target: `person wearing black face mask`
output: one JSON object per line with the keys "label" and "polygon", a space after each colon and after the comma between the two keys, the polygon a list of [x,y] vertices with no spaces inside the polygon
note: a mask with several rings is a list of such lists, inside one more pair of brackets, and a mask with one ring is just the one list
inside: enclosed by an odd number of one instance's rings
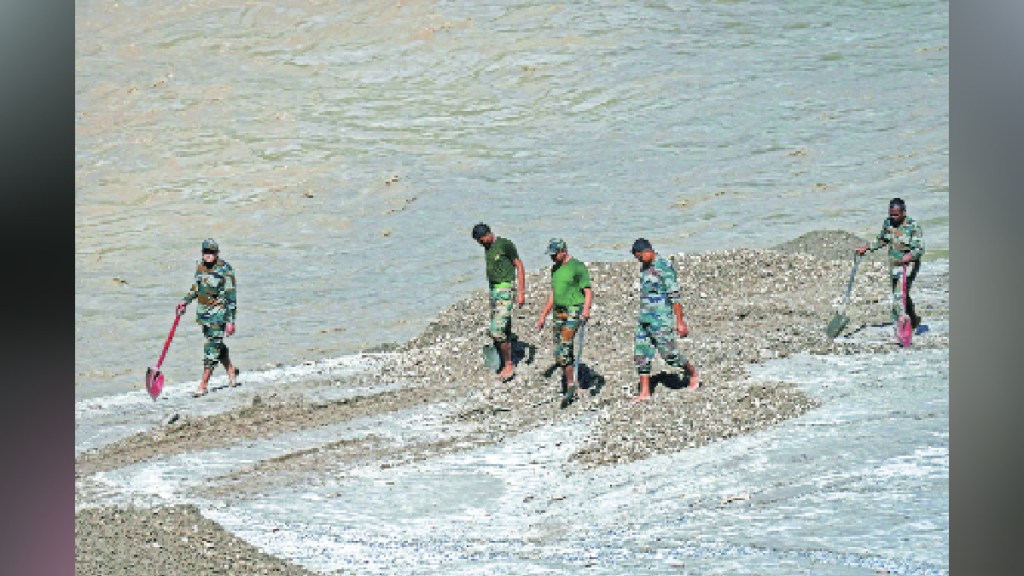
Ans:
{"label": "person wearing black face mask", "polygon": [[192,286],[176,308],[176,312],[180,315],[184,314],[189,303],[193,300],[197,300],[197,322],[202,328],[205,339],[202,378],[197,391],[193,393],[194,398],[207,395],[209,379],[217,363],[221,363],[227,371],[231,387],[238,386],[236,379],[238,371],[231,361],[228,348],[224,343],[224,338],[234,334],[237,302],[235,273],[229,263],[219,257],[219,245],[212,238],[202,241],[202,259],[197,265]]}

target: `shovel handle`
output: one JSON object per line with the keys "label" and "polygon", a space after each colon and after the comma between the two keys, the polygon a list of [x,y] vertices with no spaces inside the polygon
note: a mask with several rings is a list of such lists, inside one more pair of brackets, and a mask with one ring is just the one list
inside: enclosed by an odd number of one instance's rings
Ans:
{"label": "shovel handle", "polygon": [[159,370],[166,355],[181,317],[181,314],[176,314],[169,334],[166,340],[162,351],[156,366],[156,370]]}
{"label": "shovel handle", "polygon": [[855,276],[860,259],[861,255],[855,251],[854,254],[854,263],[851,272],[844,300],[844,308],[849,302],[850,294],[851,294]]}
{"label": "shovel handle", "polygon": [[907,315],[906,297],[907,299],[907,263],[903,263],[902,267],[903,271],[902,288],[902,303],[903,313]]}
{"label": "shovel handle", "polygon": [[573,379],[574,385],[579,386],[578,377],[578,373],[579,363],[583,348],[583,340],[586,322],[583,322],[580,327],[579,341],[579,345],[574,356],[574,360]]}

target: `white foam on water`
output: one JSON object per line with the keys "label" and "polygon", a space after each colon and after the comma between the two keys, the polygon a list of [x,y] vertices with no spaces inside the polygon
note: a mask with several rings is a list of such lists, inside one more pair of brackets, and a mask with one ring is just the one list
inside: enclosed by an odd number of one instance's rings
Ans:
{"label": "white foam on water", "polygon": [[[388,356],[360,354],[259,371],[245,371],[238,377],[243,386],[226,394],[227,376],[211,379],[210,386],[211,394],[197,400],[190,395],[198,386],[198,381],[188,382],[166,388],[156,401],[140,386],[140,390],[104,397],[77,401],[75,405],[75,456],[87,450],[94,449],[139,432],[159,427],[174,414],[206,416],[228,411],[251,401],[255,393],[266,395],[289,390],[286,385],[316,380],[325,382],[317,392],[304,391],[308,398],[334,399],[353,395],[374,393],[394,388],[395,384],[382,383],[371,388],[344,384],[344,378],[362,374],[371,374]],[[334,379],[341,386],[332,386],[325,384]]]}
{"label": "white foam on water", "polygon": [[887,462],[873,471],[878,481],[890,481],[894,479],[915,477],[948,480],[949,466],[949,452],[947,446],[926,446],[916,450],[910,455],[898,457]]}
{"label": "white foam on water", "polygon": [[[176,503],[196,499],[192,491],[206,487],[221,477],[243,470],[256,464],[290,454],[318,448],[341,440],[362,438],[370,435],[387,437],[396,443],[437,439],[459,430],[460,426],[447,424],[443,433],[436,424],[446,407],[432,406],[426,409],[418,408],[403,410],[388,414],[355,419],[329,426],[321,426],[261,439],[247,439],[232,445],[193,451],[169,457],[149,460],[95,474],[94,479],[103,488],[96,492],[94,499],[106,504],[120,504],[146,502],[152,505],[163,503]],[[309,501],[321,500],[325,496],[304,490],[294,497]],[[347,476],[357,477],[361,475],[360,468],[346,471]]]}
{"label": "white foam on water", "polygon": [[638,462],[583,471],[568,460],[596,422],[591,415],[506,438],[492,445],[388,467],[372,463],[349,467],[328,463],[304,480],[287,479],[257,496],[212,500],[196,496],[196,490],[246,466],[289,453],[371,434],[386,436],[396,443],[439,439],[456,432],[441,416],[452,406],[431,406],[136,464],[98,476],[108,489],[107,500],[153,504],[191,501],[224,527],[265,551],[318,571],[346,570],[366,574],[422,574],[455,573],[474,575],[562,573],[582,569],[601,575],[629,573],[678,574],[681,566],[696,573],[752,573],[781,576],[826,566],[831,575],[879,568],[902,574],[948,574],[948,350],[910,349],[885,354],[850,356],[799,355],[750,367],[753,380],[794,382],[822,401],[822,407],[765,431]]}
{"label": "white foam on water", "polygon": [[[941,410],[948,382],[948,351],[923,350],[897,354],[848,357],[795,357],[756,368],[757,376],[799,382],[825,402],[823,408],[771,429],[684,452],[583,472],[566,461],[587,433],[590,422],[586,417],[565,426],[540,428],[496,445],[393,468],[364,467],[322,487],[300,486],[212,511],[217,520],[257,546],[318,571],[349,570],[364,574],[394,574],[399,564],[404,574],[457,574],[552,573],[584,568],[595,574],[621,574],[623,569],[676,575],[681,564],[703,573],[719,573],[726,565],[742,571],[756,564],[759,574],[790,574],[799,569],[830,566],[830,573],[855,573],[868,567],[906,574],[948,574],[948,413]],[[899,382],[871,383],[873,376],[894,369],[902,375]],[[321,494],[312,507],[296,497],[310,489]],[[270,524],[281,528],[270,534],[257,527]],[[881,442],[896,434],[901,440]]]}
{"label": "white foam on water", "polygon": [[[273,368],[262,370],[246,370],[239,380],[244,380],[246,385],[272,384],[277,385],[285,384],[306,380],[312,377],[342,377],[369,371],[380,364],[385,355],[357,354],[315,361],[305,362],[299,365]],[[75,419],[91,416],[106,411],[119,411],[131,407],[153,403],[140,378],[140,386],[138,390],[119,394],[75,401]],[[191,394],[198,386],[199,380],[178,383],[172,388],[166,387],[159,398],[166,399],[191,398]],[[211,377],[210,386],[214,387],[227,384],[228,380],[226,375]]]}
{"label": "white foam on water", "polygon": [[[214,519],[256,545],[276,555],[284,556],[315,570],[354,569],[386,574],[398,565],[414,574],[442,570],[457,558],[474,555],[474,550],[494,554],[495,542],[511,540],[506,554],[522,548],[521,538],[544,538],[548,530],[536,530],[524,521],[523,509],[535,506],[569,508],[578,503],[574,481],[566,478],[561,466],[576,445],[585,428],[578,423],[567,427],[546,427],[492,446],[391,469],[367,466],[347,471],[347,477],[319,488],[324,492],[342,496],[317,498],[315,510],[304,507],[300,514],[294,504],[297,493],[311,488],[298,487],[216,511]],[[289,537],[281,538],[282,529],[272,533],[251,526],[267,525],[266,517],[276,519],[268,524],[290,526]],[[518,573],[539,573],[520,562],[514,570]],[[459,573],[474,573],[470,566],[458,565]],[[252,524],[252,517],[262,517],[265,521]]]}
{"label": "white foam on water", "polygon": [[136,464],[96,476],[106,488],[105,501],[150,504],[194,502],[213,520],[263,550],[318,571],[347,570],[362,574],[421,574],[454,573],[476,575],[561,573],[582,569],[601,575],[630,573],[678,574],[681,565],[698,573],[752,573],[783,576],[827,565],[830,573],[852,573],[867,568],[926,575],[948,573],[948,350],[908,349],[889,354],[835,357],[800,355],[751,367],[753,379],[792,381],[823,401],[820,409],[761,432],[634,463],[585,471],[568,461],[571,453],[583,442],[595,420],[588,414],[563,425],[542,427],[491,445],[390,467],[369,463],[352,467],[328,464],[305,480],[290,479],[258,496],[209,501],[195,493],[223,475],[278,456],[368,434],[388,436],[396,443],[437,439],[456,432],[441,416],[452,406],[430,406]]}

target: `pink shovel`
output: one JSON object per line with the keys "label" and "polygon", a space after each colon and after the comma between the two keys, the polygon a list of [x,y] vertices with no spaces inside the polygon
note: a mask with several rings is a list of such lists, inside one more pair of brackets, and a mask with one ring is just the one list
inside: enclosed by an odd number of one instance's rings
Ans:
{"label": "pink shovel", "polygon": [[897,321],[896,330],[896,337],[897,341],[902,347],[910,347],[914,329],[910,317],[906,314],[907,284],[907,264],[903,263],[902,309]]}
{"label": "pink shovel", "polygon": [[146,379],[146,390],[155,401],[162,391],[164,382],[164,375],[160,372],[160,368],[164,360],[178,324],[182,315],[177,313],[159,359],[155,368],[147,368]]}

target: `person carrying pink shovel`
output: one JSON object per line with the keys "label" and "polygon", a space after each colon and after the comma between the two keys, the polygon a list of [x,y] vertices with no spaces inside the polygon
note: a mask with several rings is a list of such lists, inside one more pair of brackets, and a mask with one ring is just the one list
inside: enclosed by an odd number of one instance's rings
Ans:
{"label": "person carrying pink shovel", "polygon": [[[890,274],[892,291],[891,310],[891,319],[895,327],[898,323],[900,316],[904,313],[909,316],[912,328],[918,333],[922,332],[921,317],[916,314],[913,301],[909,293],[921,265],[921,258],[925,251],[922,228],[915,220],[906,214],[906,203],[900,198],[893,198],[889,203],[889,214],[883,223],[882,228],[875,240],[870,245],[857,247],[857,253],[862,255],[868,251],[873,251],[886,245],[889,249],[888,257],[891,270]],[[905,310],[903,305],[904,292],[901,281],[905,282]],[[905,266],[910,269],[905,273]]]}
{"label": "person carrying pink shovel", "polygon": [[224,343],[224,338],[234,334],[237,303],[235,274],[229,263],[219,257],[219,246],[214,239],[205,239],[202,244],[202,259],[197,265],[192,286],[176,308],[176,312],[180,315],[184,314],[189,303],[193,300],[197,300],[197,312],[196,321],[202,328],[205,339],[202,378],[197,391],[193,393],[194,398],[207,395],[209,378],[218,362],[222,363],[228,374],[230,386],[238,386],[236,379],[238,371],[231,361],[228,348]]}

